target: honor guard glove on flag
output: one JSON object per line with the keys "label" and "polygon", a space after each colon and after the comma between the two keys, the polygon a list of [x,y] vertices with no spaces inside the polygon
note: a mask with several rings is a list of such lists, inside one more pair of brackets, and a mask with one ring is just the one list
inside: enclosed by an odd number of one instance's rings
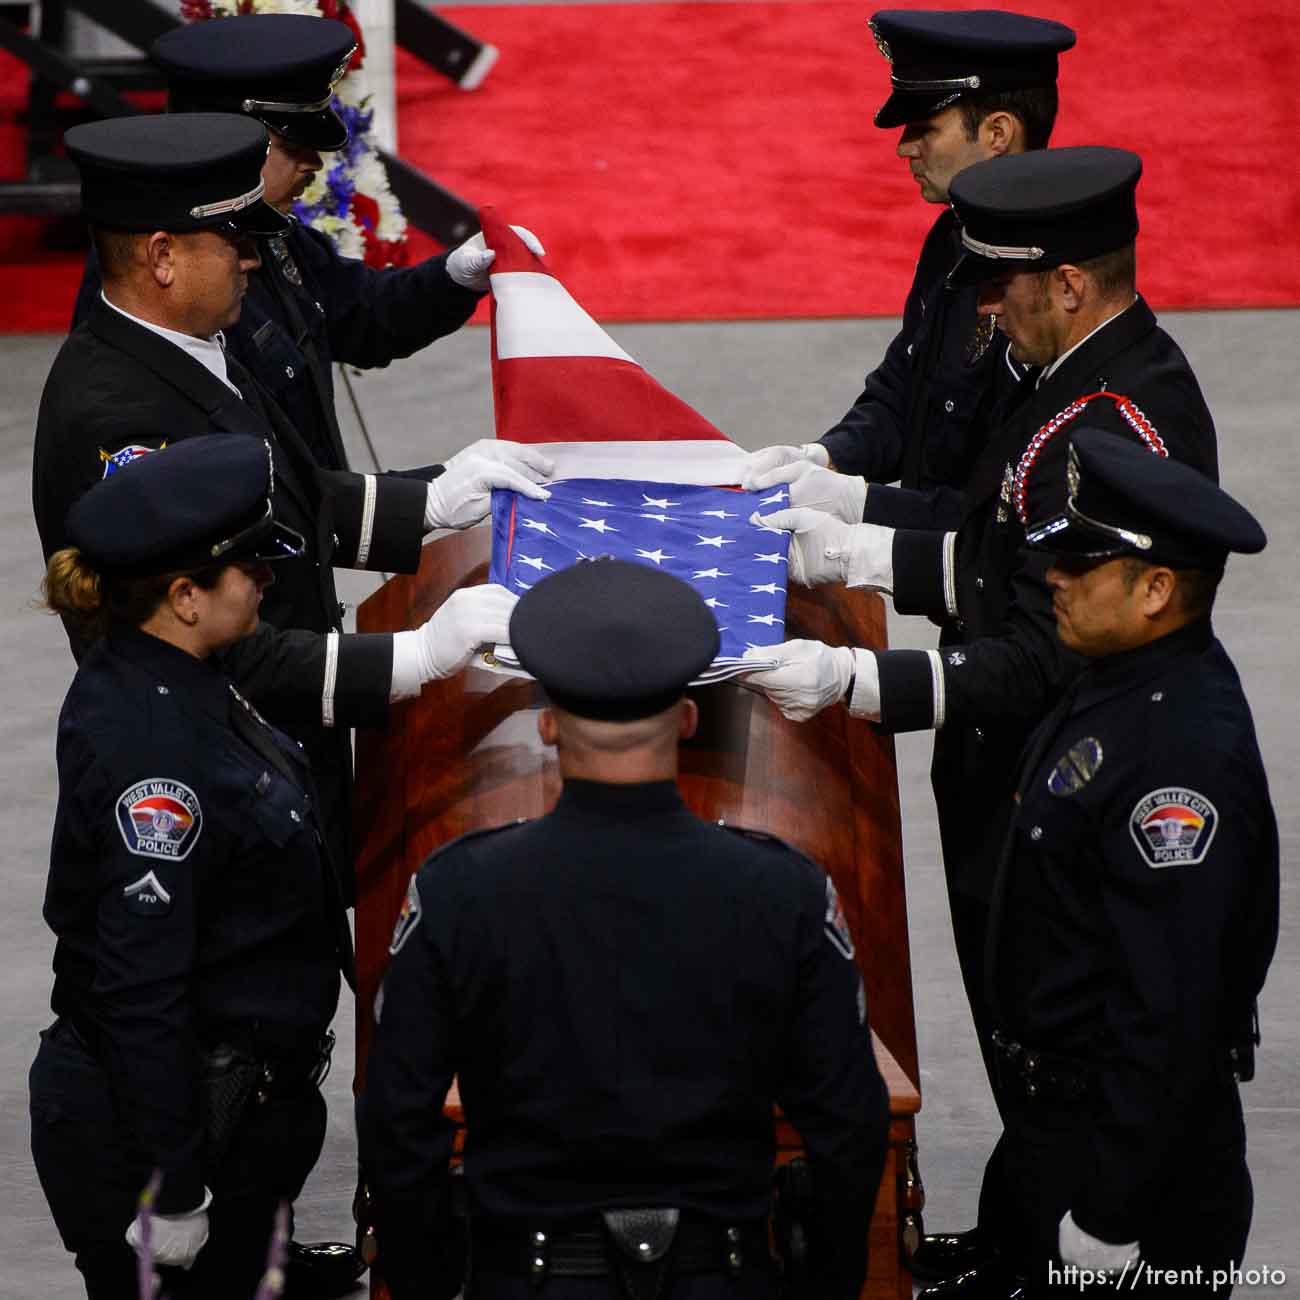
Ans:
{"label": "honor guard glove on flag", "polygon": [[879,668],[875,654],[865,649],[829,646],[813,640],[793,640],[771,648],[747,652],[745,658],[776,657],[780,660],[778,667],[749,674],[741,680],[744,686],[771,699],[786,718],[795,721],[805,721],[844,698],[852,715],[879,722],[880,714]]}
{"label": "honor guard glove on flag", "polygon": [[470,457],[477,457],[499,462],[539,482],[543,482],[554,474],[554,461],[539,450],[524,443],[494,438],[485,438],[477,440],[449,457],[443,465],[446,470]]}
{"label": "honor guard glove on flag", "polygon": [[741,485],[748,489],[759,490],[780,485],[788,485],[789,504],[793,507],[808,507],[826,512],[848,524],[862,523],[866,503],[867,485],[864,479],[854,475],[842,474],[802,460],[777,466],[767,471],[749,475]]}
{"label": "honor guard glove on flag", "polygon": [[[189,1270],[210,1236],[207,1209],[212,1199],[212,1193],[205,1189],[204,1201],[196,1209],[180,1215],[165,1215],[149,1212],[150,1253],[155,1264]],[[125,1239],[134,1250],[139,1251],[143,1240],[142,1216],[138,1213],[125,1232]]]}
{"label": "honor guard glove on flag", "polygon": [[789,577],[797,584],[809,587],[838,582],[851,587],[891,593],[893,585],[892,558],[894,530],[880,525],[864,524],[849,525],[817,509],[796,508],[778,511],[765,516],[755,513],[750,521],[769,529],[790,532]]}
{"label": "honor guard glove on flag", "polygon": [[[484,234],[480,232],[469,239],[448,254],[446,264],[447,273],[458,285],[476,292],[486,292],[490,286],[490,269],[496,258],[496,250],[487,248]],[[512,224],[511,229],[532,253],[539,257],[545,256],[546,251],[540,240],[529,229]]]}
{"label": "honor guard glove on flag", "polygon": [[750,481],[756,477],[782,466],[807,462],[825,468],[830,466],[829,452],[819,443],[806,443],[797,445],[777,445],[749,453],[744,463],[742,486],[749,488],[764,486]]}
{"label": "honor guard glove on flag", "polygon": [[1133,1267],[1140,1258],[1140,1242],[1117,1244],[1108,1243],[1094,1237],[1079,1227],[1073,1219],[1071,1211],[1067,1211],[1060,1221],[1058,1233],[1058,1248],[1062,1262],[1093,1273],[1109,1273],[1118,1274]]}
{"label": "honor guard glove on flag", "polygon": [[396,633],[393,637],[393,667],[390,699],[394,700],[417,695],[425,682],[452,676],[466,666],[479,646],[503,643],[508,640],[509,619],[518,597],[495,583],[455,590],[423,626],[412,631]]}
{"label": "honor guard glove on flag", "polygon": [[551,493],[537,484],[546,476],[533,462],[550,463],[541,454],[527,450],[527,457],[500,454],[493,457],[462,453],[447,463],[444,473],[428,483],[424,522],[425,529],[443,528],[464,529],[484,519],[491,509],[491,493],[494,488],[512,489],[527,497],[546,500]]}

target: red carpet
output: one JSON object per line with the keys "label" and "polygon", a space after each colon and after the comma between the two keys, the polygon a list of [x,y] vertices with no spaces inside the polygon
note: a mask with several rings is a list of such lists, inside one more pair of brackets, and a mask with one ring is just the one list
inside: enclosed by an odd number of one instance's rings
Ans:
{"label": "red carpet", "polygon": [[[904,165],[892,155],[898,132],[874,129],[870,113],[885,96],[886,70],[864,26],[871,6],[845,0],[756,3],[448,7],[448,17],[501,48],[501,59],[480,90],[465,95],[405,54],[399,54],[400,151],[475,204],[488,201],[544,237],[554,269],[600,320],[691,320],[897,314],[922,235],[936,211],[920,202]],[[1009,0],[1010,7],[1057,16],[1081,31],[1080,45],[1063,58],[1057,144],[1108,143],[1134,148],[1147,160],[1140,197],[1140,284],[1156,308],[1300,304],[1300,261],[1290,254],[1300,221],[1300,185],[1291,151],[1298,124],[1293,88],[1300,77],[1300,33],[1290,0],[1140,0]],[[40,252],[33,227],[0,220],[0,253],[7,285],[0,329],[62,328],[76,273],[68,258]],[[0,80],[0,157],[16,167],[19,78]]]}

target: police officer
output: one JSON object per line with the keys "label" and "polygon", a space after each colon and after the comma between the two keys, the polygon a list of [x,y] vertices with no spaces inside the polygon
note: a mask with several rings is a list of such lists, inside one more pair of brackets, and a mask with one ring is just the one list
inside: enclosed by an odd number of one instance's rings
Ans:
{"label": "police officer", "polygon": [[717,624],[695,591],[667,574],[619,561],[598,559],[551,576],[523,596],[511,621],[511,644],[549,696],[537,726],[543,742],[556,745],[564,786],[555,810],[535,821],[469,835],[436,852],[413,879],[396,929],[358,1116],[363,1164],[376,1198],[381,1266],[395,1299],[453,1296],[465,1275],[450,1223],[448,1162],[453,1134],[442,1104],[455,1074],[466,1111],[471,1297],[655,1295],[689,1298],[774,1295],[765,1231],[774,1156],[772,1105],[777,1100],[805,1139],[821,1209],[813,1219],[814,1296],[853,1300],[864,1279],[868,1227],[886,1145],[887,1096],[872,1054],[863,993],[835,891],[819,867],[778,841],[703,822],[686,809],[676,785],[678,744],[696,730],[697,708],[682,692],[717,652]]}
{"label": "police officer", "polygon": [[[1031,366],[984,445],[968,480],[961,528],[949,532],[851,523],[862,511],[860,482],[813,466],[791,466],[790,509],[768,517],[770,523],[793,530],[790,577],[812,585],[835,581],[891,592],[897,612],[926,614],[942,626],[939,649],[870,652],[806,641],[786,643],[783,668],[751,678],[790,716],[807,717],[845,697],[851,710],[893,732],[932,728],[937,731],[932,776],[959,967],[991,1083],[997,1088],[982,970],[992,882],[1012,805],[1013,774],[1026,738],[1082,664],[1055,636],[1045,558],[1024,549],[1025,526],[1056,516],[1063,507],[1065,447],[1071,424],[1082,419],[1216,475],[1217,453],[1213,422],[1187,360],[1136,291],[1137,186],[1142,160],[1126,150],[1087,146],[1041,151],[974,164],[953,180],[951,193],[966,254],[953,276],[975,282],[1016,357]],[[937,1274],[946,1259],[968,1273],[987,1254],[988,1234],[938,1234],[921,1266]],[[929,1298],[990,1292],[990,1278],[978,1275]],[[997,1196],[995,1154],[981,1195],[981,1226]]]}
{"label": "police officer", "polygon": [[[774,481],[767,472],[784,463],[807,460],[870,481],[865,518],[873,522],[906,527],[954,527],[960,520],[960,495],[987,426],[990,408],[1024,373],[980,305],[974,284],[950,285],[946,279],[963,254],[958,220],[948,206],[950,183],[959,172],[978,161],[1047,148],[1056,115],[1058,56],[1075,45],[1075,32],[1059,22],[997,10],[959,11],[882,10],[869,20],[878,49],[889,63],[891,94],[873,119],[880,128],[903,127],[896,151],[906,162],[925,202],[943,206],[923,245],[899,331],[850,410],[814,444],[765,449],[750,456],[748,487],[767,487]],[[896,480],[908,494],[883,486]]]}
{"label": "police officer", "polygon": [[259,264],[255,236],[286,228],[286,219],[265,202],[262,170],[267,150],[267,129],[249,116],[192,112],[89,123],[67,132],[66,145],[82,174],[82,206],[101,254],[105,291],[59,350],[42,394],[33,465],[34,508],[45,557],[66,545],[65,520],[71,505],[88,487],[131,458],[193,436],[215,432],[257,433],[274,447],[276,510],[307,539],[305,555],[282,566],[281,580],[268,592],[258,633],[225,651],[226,666],[246,696],[305,743],[320,784],[331,847],[342,868],[350,867],[351,725],[382,722],[391,699],[417,694],[423,681],[455,671],[475,645],[498,637],[512,602],[501,588],[484,586],[456,593],[422,631],[391,636],[343,636],[333,566],[409,573],[418,566],[423,538],[431,527],[466,527],[486,515],[493,486],[511,486],[536,497],[547,461],[530,449],[488,439],[430,469],[431,480],[323,468],[302,433],[223,344],[225,330],[239,319],[250,272]]}
{"label": "police officer", "polygon": [[[33,1156],[50,1208],[93,1300],[138,1298],[135,1248],[147,1228],[168,1296],[230,1300],[251,1296],[264,1267],[276,1204],[297,1196],[322,1147],[327,1112],[316,1084],[328,1063],[341,975],[352,979],[352,951],[344,903],[325,847],[314,786],[302,748],[264,720],[216,666],[217,652],[252,631],[273,572],[304,552],[304,539],[273,514],[270,447],[259,438],[215,434],[144,457],[88,491],[73,507],[66,526],[72,546],[50,557],[45,587],[49,608],[80,621],[89,646],[62,708],[58,733],[59,794],[44,915],[56,936],[53,1024],[44,1034],[30,1077]],[[147,1226],[136,1202],[155,1169],[163,1176]]]}
{"label": "police officer", "polygon": [[[487,275],[493,256],[479,235],[448,254],[438,254],[408,268],[377,269],[338,253],[332,239],[292,217],[292,206],[323,165],[321,153],[348,148],[349,127],[331,104],[331,96],[357,49],[355,33],[341,21],[300,14],[261,14],[183,25],[155,40],[149,55],[167,76],[170,112],[241,112],[265,125],[271,146],[262,167],[266,202],[287,217],[283,231],[262,233],[258,241],[261,266],[251,269],[241,318],[226,332],[226,346],[290,418],[322,467],[340,470],[349,468],[335,409],[333,360],[364,368],[387,365],[462,327],[489,286]],[[92,257],[79,297],[73,324],[83,320],[100,288],[99,269]],[[539,254],[545,250],[530,232],[519,232]],[[410,471],[427,479],[431,471]]]}
{"label": "police officer", "polygon": [[1234,666],[1213,632],[1211,612],[1228,553],[1261,551],[1266,537],[1254,517],[1207,478],[1105,432],[1085,429],[1072,437],[1065,510],[1030,536],[1030,544],[1056,556],[1048,573],[1059,637],[1089,665],[1029,742],[1017,778],[1016,810],[997,877],[989,939],[989,981],[1005,1088],[1005,1184],[1017,1230],[1013,1243],[1032,1294],[1079,1294],[1079,1275],[1060,1266],[1127,1274],[1124,1289],[1174,1295],[1228,1294],[1227,1271],[1243,1257],[1253,1205],[1237,1081],[1253,1073],[1254,1005],[1277,941],[1279,900],[1278,833],[1251,713]]}

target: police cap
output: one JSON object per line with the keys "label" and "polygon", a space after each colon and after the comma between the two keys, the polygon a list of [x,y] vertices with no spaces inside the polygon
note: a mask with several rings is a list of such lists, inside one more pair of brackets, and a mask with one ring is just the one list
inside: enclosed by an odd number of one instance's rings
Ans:
{"label": "police cap", "polygon": [[986,160],[963,169],[952,180],[948,194],[961,225],[964,255],[948,278],[951,285],[970,283],[1008,273],[1048,269],[1066,263],[1076,263],[1131,244],[1139,231],[1134,190],[1143,170],[1140,157],[1126,150],[1097,146],[1081,146],[1036,151]]}
{"label": "police cap", "polygon": [[288,220],[263,200],[264,186],[261,175],[268,148],[267,130],[258,122],[233,114],[205,113],[176,117],[161,115],[116,118],[76,126],[65,134],[65,147],[80,170],[83,215],[90,224],[114,230],[187,232],[204,229],[222,229],[250,235],[283,234],[288,228]]}
{"label": "police cap", "polygon": [[320,150],[339,150],[348,142],[347,128],[330,104],[335,86],[345,73],[357,45],[353,31],[343,22],[306,14],[256,14],[232,18],[199,22],[173,29],[154,42],[149,55],[168,77],[171,112],[224,111],[249,114],[292,142]]}
{"label": "police cap", "polygon": [[984,93],[1053,86],[1057,78],[1059,53],[1071,48],[1076,42],[1075,32],[1063,23],[999,10],[882,10],[873,15],[869,24],[881,54],[891,63],[891,95],[873,118],[877,127],[888,128],[926,119],[972,92]]}
{"label": "police cap", "polygon": [[197,437],[142,455],[94,485],[72,505],[67,521],[68,538],[98,571],[132,577],[195,570],[217,564],[262,562],[302,556],[305,546],[302,535],[274,519],[271,502],[273,465],[270,445],[261,437],[226,433]]}
{"label": "police cap", "polygon": [[687,685],[717,656],[720,634],[713,614],[696,591],[680,579],[651,567],[613,559],[586,560],[545,578],[520,598],[510,620],[510,643],[523,667],[538,679],[557,708],[591,719],[629,721],[662,712],[681,698]]}
{"label": "police cap", "polygon": [[1253,515],[1206,476],[1182,463],[1156,454],[1120,435],[1097,429],[1080,429],[1072,437],[1068,454],[1066,512],[1028,531],[1028,544],[1040,550],[1099,559],[1127,555],[1176,568],[1220,571],[1229,552],[1257,553],[1267,544],[1264,531]]}

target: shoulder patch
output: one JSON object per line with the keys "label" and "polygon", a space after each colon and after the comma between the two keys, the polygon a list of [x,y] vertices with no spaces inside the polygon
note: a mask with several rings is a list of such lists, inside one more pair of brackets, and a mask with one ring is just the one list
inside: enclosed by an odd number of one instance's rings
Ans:
{"label": "shoulder patch", "polygon": [[851,960],[854,956],[854,948],[851,935],[841,901],[829,875],[826,875],[826,910],[824,922],[825,933],[829,941],[843,957]]}
{"label": "shoulder patch", "polygon": [[394,956],[398,953],[418,924],[421,912],[420,898],[416,876],[412,874],[394,929],[389,948],[389,955]]}
{"label": "shoulder patch", "polygon": [[1182,787],[1165,787],[1151,791],[1137,802],[1130,815],[1129,828],[1132,837],[1147,865],[1153,868],[1198,864],[1207,856],[1217,829],[1218,815],[1214,803],[1195,791]]}
{"label": "shoulder patch", "polygon": [[170,894],[161,883],[153,870],[149,870],[145,875],[123,887],[122,896],[125,908],[135,914],[145,916],[165,916],[171,911],[172,899]]}
{"label": "shoulder patch", "polygon": [[99,454],[104,466],[103,475],[105,479],[131,462],[166,446],[165,441],[158,449],[140,444],[128,444],[112,452],[101,449]]}
{"label": "shoulder patch", "polygon": [[132,784],[118,798],[115,811],[119,830],[128,851],[138,856],[179,861],[187,857],[199,839],[202,826],[202,815],[199,799],[187,785],[165,778],[152,778]]}

